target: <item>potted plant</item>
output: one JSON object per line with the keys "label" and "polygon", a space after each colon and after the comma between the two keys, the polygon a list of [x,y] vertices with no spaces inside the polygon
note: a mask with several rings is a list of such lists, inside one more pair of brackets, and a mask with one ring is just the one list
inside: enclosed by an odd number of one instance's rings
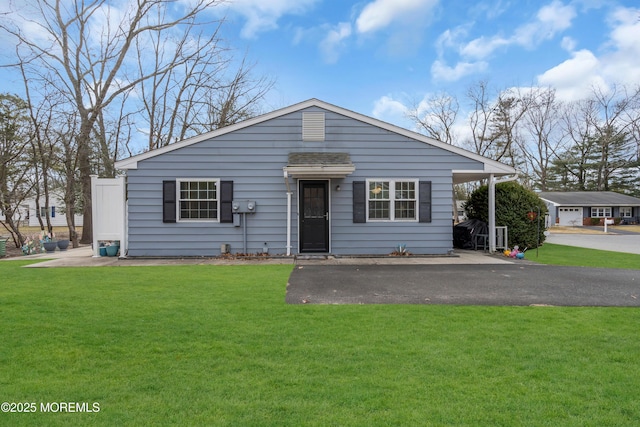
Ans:
{"label": "potted plant", "polygon": [[119,243],[120,242],[117,241],[113,242],[109,242],[111,243],[106,246],[106,255],[109,256],[116,256],[119,250]]}
{"label": "potted plant", "polygon": [[55,250],[57,246],[57,242],[55,239],[55,235],[54,233],[50,233],[44,234],[43,232],[42,240],[41,238],[42,244],[47,253],[53,253]]}
{"label": "potted plant", "polygon": [[57,247],[58,247],[60,251],[66,251],[70,243],[71,242],[67,239],[62,239],[57,241]]}

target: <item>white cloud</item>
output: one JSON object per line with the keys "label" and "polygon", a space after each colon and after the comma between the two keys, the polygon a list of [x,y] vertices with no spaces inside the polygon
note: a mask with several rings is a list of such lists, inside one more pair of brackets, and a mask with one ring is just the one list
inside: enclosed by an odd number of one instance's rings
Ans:
{"label": "white cloud", "polygon": [[437,39],[435,43],[436,50],[439,57],[442,57],[447,50],[451,47],[456,45],[458,39],[466,35],[466,31],[460,27],[458,27],[452,30],[450,29],[445,30]]}
{"label": "white cloud", "polygon": [[258,33],[271,30],[278,28],[278,21],[282,16],[292,14],[303,14],[309,11],[319,0],[228,0],[230,10],[243,16],[247,21],[241,31],[242,37],[249,38],[255,37]]}
{"label": "white cloud", "polygon": [[516,28],[510,37],[505,37],[497,35],[490,37],[481,37],[474,40],[461,47],[460,54],[465,57],[480,59],[488,58],[494,51],[503,46],[516,45],[528,48],[534,47],[543,41],[551,39],[557,34],[565,30],[571,26],[572,21],[576,16],[576,12],[573,6],[567,6],[559,1],[555,0],[553,2],[539,9],[534,20],[524,24]]}
{"label": "white cloud", "polygon": [[561,47],[565,50],[569,52],[570,52],[574,51],[577,45],[577,41],[570,37],[563,37],[562,41],[561,42]]}
{"label": "white cloud", "polygon": [[640,43],[637,42],[640,40],[640,9],[628,8],[621,8],[614,11],[611,15],[610,21],[613,28],[610,38],[610,44],[617,50],[640,58]]}
{"label": "white cloud", "polygon": [[395,99],[391,96],[383,96],[374,102],[374,107],[372,112],[372,116],[381,120],[401,126],[406,125],[408,108],[401,102]]}
{"label": "white cloud", "polygon": [[[435,43],[439,58],[433,63],[431,70],[432,76],[439,80],[454,81],[468,75],[486,70],[488,66],[486,60],[497,50],[514,45],[531,48],[552,37],[570,27],[573,20],[576,16],[575,8],[570,5],[564,5],[560,0],[555,0],[538,10],[534,19],[515,28],[512,34],[507,36],[499,34],[488,36],[482,36],[465,43],[462,41],[470,29],[466,26],[444,31]],[[461,56],[455,66],[451,67],[444,62],[444,52],[456,51]]]}
{"label": "white cloud", "polygon": [[327,63],[335,63],[338,59],[342,50],[345,48],[345,41],[352,33],[351,23],[343,22],[330,29],[324,39],[320,43],[320,49],[323,55],[324,59]]}
{"label": "white cloud", "polygon": [[640,40],[640,9],[626,8],[620,8],[615,10],[610,16],[609,23],[612,28],[601,55],[597,56],[591,51],[584,49],[572,53],[570,58],[538,76],[538,84],[556,87],[558,99],[568,100],[583,99],[595,85],[603,90],[615,84],[622,84],[632,87],[638,84],[640,80],[640,44],[636,41]]}
{"label": "white cloud", "polygon": [[460,53],[464,58],[483,59],[489,56],[494,51],[500,47],[508,45],[512,42],[499,36],[495,36],[490,38],[481,37],[473,40],[461,48]]}
{"label": "white cloud", "polygon": [[366,5],[356,20],[356,28],[359,33],[365,33],[374,32],[384,28],[397,21],[403,22],[410,21],[414,21],[417,15],[422,16],[433,8],[438,2],[438,0],[376,0]]}
{"label": "white cloud", "polygon": [[559,1],[554,1],[550,4],[542,7],[537,14],[537,20],[535,23],[539,27],[533,34],[537,36],[541,35],[546,38],[552,38],[556,33],[561,32],[571,27],[573,21],[576,17],[577,13],[573,5],[565,5]]}
{"label": "white cloud", "polygon": [[559,100],[570,101],[584,98],[591,90],[595,86],[606,87],[605,81],[599,73],[601,69],[601,63],[592,52],[584,49],[574,53],[573,57],[550,69],[538,77],[538,84],[542,86],[549,86],[556,89],[556,95]]}
{"label": "white cloud", "polygon": [[432,76],[435,80],[446,81],[456,81],[465,76],[482,72],[486,70],[488,65],[487,63],[482,61],[478,62],[459,62],[453,67],[449,66],[441,60],[437,60],[432,64],[431,71]]}

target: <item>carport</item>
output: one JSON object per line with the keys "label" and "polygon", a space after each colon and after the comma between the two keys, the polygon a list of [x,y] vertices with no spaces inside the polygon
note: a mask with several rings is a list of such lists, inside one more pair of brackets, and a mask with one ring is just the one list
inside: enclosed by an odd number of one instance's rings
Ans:
{"label": "carport", "polygon": [[[488,202],[489,203],[488,210],[489,211],[488,226],[489,253],[494,253],[496,250],[496,232],[495,209],[495,187],[497,183],[513,181],[518,178],[518,174],[515,169],[500,163],[491,161],[491,163],[485,162],[485,169],[483,172],[473,171],[453,171],[454,185],[475,181],[487,180],[489,189]],[[457,209],[454,205],[453,209]]]}

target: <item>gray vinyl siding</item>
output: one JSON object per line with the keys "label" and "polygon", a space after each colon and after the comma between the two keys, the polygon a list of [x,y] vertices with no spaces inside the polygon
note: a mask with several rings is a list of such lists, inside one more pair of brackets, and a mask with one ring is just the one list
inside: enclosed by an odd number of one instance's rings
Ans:
{"label": "gray vinyl siding", "polygon": [[[356,168],[355,172],[343,179],[330,179],[330,251],[336,255],[390,254],[398,243],[405,243],[409,252],[416,254],[443,254],[452,248],[452,169],[482,170],[482,163],[327,110],[325,141],[302,141],[302,112],[293,113],[140,161],[137,168],[128,170],[128,212],[129,256],[219,256],[221,244],[230,244],[232,253],[243,252],[243,228],[216,222],[179,222],[171,224],[162,222],[162,184],[163,180],[207,178],[234,181],[234,200],[255,200],[257,204],[256,214],[247,215],[247,253],[260,253],[266,241],[271,255],[286,254],[287,197],[283,169],[287,164],[289,153],[294,151],[347,152]],[[371,222],[354,224],[352,216],[352,182],[373,178],[412,179],[432,182],[432,222]],[[292,193],[291,253],[298,254],[298,180],[289,178]],[[310,108],[303,111],[325,111],[318,108]],[[334,190],[338,184],[342,191]]]}

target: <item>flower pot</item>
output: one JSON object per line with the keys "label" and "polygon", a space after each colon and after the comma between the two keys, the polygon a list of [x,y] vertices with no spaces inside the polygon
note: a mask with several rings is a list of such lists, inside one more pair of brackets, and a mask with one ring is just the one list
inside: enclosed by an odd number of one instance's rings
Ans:
{"label": "flower pot", "polygon": [[69,245],[70,241],[68,240],[59,240],[57,243],[57,247],[58,247],[60,251],[66,251]]}
{"label": "flower pot", "polygon": [[53,253],[55,250],[57,246],[57,242],[55,241],[51,241],[47,242],[43,242],[43,246],[45,249],[47,253]]}
{"label": "flower pot", "polygon": [[119,248],[119,246],[111,245],[106,247],[106,252],[107,256],[111,256],[112,257],[117,255]]}

